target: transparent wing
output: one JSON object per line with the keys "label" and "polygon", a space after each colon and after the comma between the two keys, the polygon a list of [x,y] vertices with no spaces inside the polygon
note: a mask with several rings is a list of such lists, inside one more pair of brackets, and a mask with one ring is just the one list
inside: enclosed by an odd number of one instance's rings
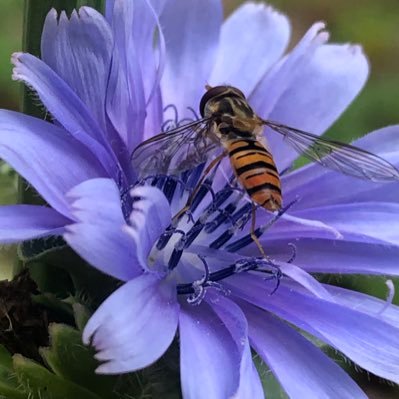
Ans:
{"label": "transparent wing", "polygon": [[376,155],[356,147],[336,141],[321,138],[310,133],[306,132],[270,121],[262,121],[275,131],[283,135],[285,140],[298,152],[313,161],[317,162],[323,166],[340,172],[349,175],[364,179],[375,181],[391,181],[399,179],[399,172],[397,168],[387,161]]}
{"label": "transparent wing", "polygon": [[196,121],[155,136],[139,145],[133,152],[131,158],[132,165],[138,173],[141,178],[151,175],[158,174],[177,174],[190,169],[206,161],[216,153],[222,151],[221,146],[216,139],[212,137],[209,128],[211,121],[209,118]]}

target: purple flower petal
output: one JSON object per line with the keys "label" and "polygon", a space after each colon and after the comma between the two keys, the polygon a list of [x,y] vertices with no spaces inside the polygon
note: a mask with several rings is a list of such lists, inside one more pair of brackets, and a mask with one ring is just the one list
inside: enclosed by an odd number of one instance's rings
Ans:
{"label": "purple flower petal", "polygon": [[99,126],[91,116],[87,108],[77,96],[59,76],[55,73],[43,62],[37,58],[29,54],[19,53],[15,53],[11,59],[15,67],[13,71],[13,79],[24,81],[28,86],[33,88],[38,94],[42,102],[48,110],[67,131],[81,143],[92,151],[110,173],[115,173],[116,164],[109,153],[99,141],[104,141],[102,136],[103,134]]}
{"label": "purple flower petal", "polygon": [[300,41],[288,55],[275,64],[270,72],[266,74],[249,98],[251,104],[261,117],[267,118],[280,98],[286,90],[290,86],[294,76],[294,71],[299,67],[307,63],[313,54],[316,48],[324,43],[328,40],[328,33],[324,32],[325,24],[321,22],[317,22],[311,27]]}
{"label": "purple flower petal", "polygon": [[94,179],[83,183],[72,189],[68,194],[71,201],[72,215],[78,223],[68,226],[64,238],[75,251],[92,265],[100,270],[121,280],[127,281],[141,274],[143,270],[137,258],[137,245],[123,229],[127,226],[121,208],[121,202],[118,188],[113,180],[107,179]]}
{"label": "purple flower petal", "polygon": [[189,2],[185,0],[176,0],[167,4],[160,19],[165,36],[167,56],[165,72],[161,83],[164,105],[174,104],[177,108],[179,121],[185,117],[193,117],[192,113],[187,110],[188,105],[193,107],[196,111],[215,60],[218,43],[219,32],[222,21],[222,8],[220,0],[193,0]]}
{"label": "purple flower petal", "polygon": [[[384,241],[391,244],[399,245],[399,231],[397,227],[399,224],[399,204],[382,202],[366,202],[359,206],[359,204],[341,204],[308,209],[292,213],[299,217],[319,220],[328,225],[338,229],[345,237],[345,233],[351,233],[363,235],[376,238],[377,240]],[[298,237],[302,237],[299,231]]]}
{"label": "purple flower petal", "polygon": [[70,135],[65,130],[44,121],[11,111],[0,110],[0,157],[10,164],[19,173],[32,184],[35,188],[52,207],[66,216],[70,215],[69,205],[65,197],[65,193],[78,184],[86,180],[107,175],[102,167],[94,156]]}
{"label": "purple flower petal", "polygon": [[145,367],[156,361],[167,349],[173,340],[177,328],[179,308],[177,301],[175,286],[169,285],[164,281],[159,280],[156,275],[143,275],[128,282],[112,294],[98,309],[88,322],[83,333],[83,341],[87,344],[92,343],[98,352],[96,358],[106,362],[99,366],[96,371],[100,373],[111,374],[123,373],[140,369]]}
{"label": "purple flower petal", "polygon": [[[358,203],[370,201],[397,202],[399,195],[399,186],[397,182],[387,183],[379,183],[350,177],[336,172],[330,171],[316,164],[311,164],[288,175],[282,179],[282,184],[285,195],[285,201],[288,203],[298,196],[300,197],[300,201],[295,205],[295,209],[308,208],[343,203]],[[399,126],[393,126],[374,131],[363,138],[355,141],[353,144],[378,155],[389,161],[399,167]],[[313,189],[317,186],[317,190]]]}
{"label": "purple flower petal", "polygon": [[[133,209],[129,219],[131,224],[123,229],[128,233],[135,243],[137,263],[146,270],[148,264],[147,260],[154,244],[165,231],[171,222],[171,210],[168,201],[162,192],[157,188],[149,186],[138,186],[130,191],[132,198],[140,198],[133,203]],[[155,263],[156,259],[151,260]]]}
{"label": "purple flower petal", "polygon": [[113,50],[112,63],[109,80],[109,85],[107,91],[106,106],[107,114],[111,122],[117,131],[129,154],[133,149],[142,139],[145,115],[145,96],[143,78],[138,53],[134,41],[134,25],[135,6],[133,2],[116,0],[113,2],[112,15],[112,28],[115,40],[115,46]]}
{"label": "purple flower petal", "polygon": [[357,364],[369,371],[381,377],[397,382],[399,381],[399,344],[397,338],[399,333],[398,329],[376,317],[351,309],[347,307],[305,294],[294,288],[292,284],[285,286],[284,281],[274,295],[268,296],[264,295],[265,289],[270,289],[270,283],[254,276],[246,275],[240,275],[238,280],[236,276],[229,280],[228,287],[234,290],[234,294],[257,306],[274,313],[280,317],[323,340],[342,352]]}
{"label": "purple flower petal", "polygon": [[[340,45],[325,45],[317,48],[312,56],[304,63],[292,70],[291,84],[279,99],[268,118],[290,126],[317,134],[323,133],[341,114],[355,98],[365,83],[368,75],[368,63],[360,46]],[[277,164],[282,169],[288,167],[298,156],[297,152],[284,143],[282,137],[269,129],[266,129],[266,134],[269,139],[273,154],[277,155]]]}
{"label": "purple flower petal", "polygon": [[223,295],[216,294],[209,292],[206,297],[206,300],[225,326],[226,326],[237,346],[241,360],[240,363],[240,377],[238,389],[234,396],[238,398],[257,398],[264,399],[264,394],[258,373],[252,361],[252,356],[248,339],[248,328],[245,316],[240,308],[232,301],[228,299]]}
{"label": "purple flower petal", "polygon": [[253,306],[239,302],[248,320],[251,345],[262,358],[270,367],[290,398],[327,398],[332,397],[353,399],[367,397],[350,377],[333,361],[296,331],[267,312],[263,312]]}
{"label": "purple flower petal", "polygon": [[[160,88],[160,82],[164,71],[166,58],[165,59],[166,46],[162,28],[159,20],[159,16],[167,0],[162,0],[152,1],[146,0],[135,4],[135,19],[141,22],[133,25],[138,28],[134,33],[134,41],[138,48],[139,58],[141,61],[141,68],[143,72],[143,80],[146,103],[146,116],[144,130],[143,140],[148,138],[160,132],[162,128],[163,118],[163,111],[162,94]],[[156,30],[157,38],[157,46],[154,46],[154,29]],[[147,29],[142,29],[143,25]]]}
{"label": "purple flower petal", "polygon": [[284,275],[289,277],[314,295],[320,298],[328,300],[332,300],[332,297],[323,285],[317,281],[314,277],[307,273],[302,269],[298,267],[291,263],[287,263],[279,262],[278,265],[281,271]]}
{"label": "purple flower petal", "polygon": [[[288,244],[294,244],[296,249],[295,265],[305,270],[310,273],[335,273],[358,274],[388,275],[395,276],[399,274],[399,266],[397,261],[399,254],[399,248],[397,246],[367,242],[359,242],[344,240],[325,239],[315,238],[290,238],[288,237],[284,239],[274,240],[262,240],[262,243],[267,250],[268,255],[276,259],[285,260],[291,256],[292,250]],[[249,249],[241,252],[242,254],[251,256],[254,252]]]}
{"label": "purple flower petal", "polygon": [[[197,307],[186,305],[182,308],[179,318],[180,352],[180,366],[183,396],[191,398],[202,398],[206,397],[218,399],[223,399],[229,397],[247,397],[262,398],[263,396],[258,377],[251,361],[247,337],[247,327],[245,318],[239,308],[229,300],[218,295],[213,295],[207,294],[212,299],[209,304],[204,302]],[[250,393],[252,387],[254,396],[240,396],[239,394]]]}
{"label": "purple flower petal", "polygon": [[58,235],[63,233],[65,225],[72,222],[49,207],[30,205],[10,205],[10,206],[0,206],[0,243],[11,243],[51,235]]}
{"label": "purple flower petal", "polygon": [[[292,211],[281,216],[280,220],[274,224],[263,238],[268,239],[293,238],[293,239],[306,237],[342,239],[344,237],[337,228],[315,218],[308,218],[300,216],[299,212]],[[264,209],[260,209],[257,214],[257,221],[259,225],[267,225],[270,220],[270,214],[264,211]]]}
{"label": "purple flower petal", "polygon": [[73,11],[69,20],[65,12],[62,12],[57,21],[57,12],[53,9],[48,14],[44,26],[41,47],[42,59],[66,82],[88,107],[93,117],[105,131],[106,125],[104,109],[105,105],[105,98],[113,45],[112,33],[109,25],[100,13],[90,7],[80,7],[79,12]]}
{"label": "purple flower petal", "polygon": [[[148,103],[154,94],[154,90],[158,88],[164,68],[165,58],[165,42],[161,26],[158,18],[167,0],[159,0],[155,1],[145,0],[134,4],[132,27],[133,27],[133,39],[142,72],[146,103]],[[157,46],[154,50],[154,31],[157,31]]]}
{"label": "purple flower petal", "polygon": [[389,303],[387,307],[387,302],[366,294],[335,286],[327,285],[323,285],[333,297],[334,301],[345,306],[381,319],[399,329],[399,307]]}
{"label": "purple flower petal", "polygon": [[[217,60],[209,80],[211,85],[219,85],[225,82],[239,88],[246,94],[250,93],[272,65],[281,57],[287,46],[290,34],[290,26],[287,18],[270,7],[263,4],[247,3],[237,9],[222,25],[220,43]],[[256,43],[256,51],[254,51],[254,43]]]}

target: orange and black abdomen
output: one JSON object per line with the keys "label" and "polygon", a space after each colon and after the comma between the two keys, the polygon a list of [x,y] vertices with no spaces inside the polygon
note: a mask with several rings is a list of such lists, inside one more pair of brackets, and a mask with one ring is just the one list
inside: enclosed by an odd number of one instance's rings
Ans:
{"label": "orange and black abdomen", "polygon": [[243,139],[232,140],[225,144],[228,151],[232,166],[239,181],[253,201],[265,208],[272,211],[280,209],[282,205],[282,200],[280,180],[278,172],[271,154],[264,146],[261,142],[243,138]]}

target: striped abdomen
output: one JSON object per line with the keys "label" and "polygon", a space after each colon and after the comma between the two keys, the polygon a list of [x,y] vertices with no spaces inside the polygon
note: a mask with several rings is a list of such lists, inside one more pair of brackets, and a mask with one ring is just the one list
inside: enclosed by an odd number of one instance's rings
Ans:
{"label": "striped abdomen", "polygon": [[250,140],[244,138],[242,139],[232,140],[225,144],[228,151],[231,163],[238,180],[245,189],[253,201],[265,208],[272,211],[280,209],[282,205],[280,178],[273,159],[270,153],[261,142]]}

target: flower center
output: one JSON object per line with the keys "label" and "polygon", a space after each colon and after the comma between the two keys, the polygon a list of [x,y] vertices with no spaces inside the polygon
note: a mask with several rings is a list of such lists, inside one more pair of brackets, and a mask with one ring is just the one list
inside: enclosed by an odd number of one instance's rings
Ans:
{"label": "flower center", "polygon": [[[176,278],[177,294],[186,296],[189,303],[196,304],[201,302],[208,288],[212,287],[227,293],[220,281],[237,273],[248,272],[262,273],[265,279],[276,278],[276,289],[281,277],[280,269],[271,259],[263,257],[245,257],[236,253],[254,242],[248,226],[251,219],[253,206],[250,199],[243,189],[236,185],[234,176],[225,179],[225,183],[215,183],[215,177],[220,165],[215,168],[198,187],[205,165],[203,164],[191,170],[182,173],[178,176],[164,175],[160,174],[147,177],[138,183],[152,185],[163,191],[171,207],[174,217],[171,224],[154,245],[148,259],[149,266],[172,275]],[[188,108],[194,117],[179,120],[177,109],[174,105],[168,105],[164,111],[168,116],[162,126],[162,131],[167,132],[196,120],[198,116],[192,108]],[[255,229],[254,234],[258,239],[290,208],[290,204],[278,212],[270,215],[269,221]],[[289,261],[292,262],[295,256],[295,251]]]}
{"label": "flower center", "polygon": [[[149,257],[149,265],[153,265],[158,261],[163,264],[169,274],[175,273],[178,294],[187,296],[187,301],[192,304],[197,304],[201,302],[208,288],[215,288],[227,294],[221,283],[223,279],[236,274],[249,271],[261,273],[265,279],[275,278],[277,282],[276,289],[282,274],[277,264],[270,259],[259,257],[244,257],[235,253],[253,243],[248,227],[251,216],[252,205],[241,188],[234,186],[231,179],[217,193],[213,188],[214,173],[209,176],[198,189],[187,211],[174,220],[161,236],[155,244]],[[203,165],[184,173],[180,177],[161,175],[148,177],[140,184],[149,184],[162,190],[169,202],[173,213],[177,213],[186,205],[187,199],[195,189],[203,169]],[[292,203],[277,213],[270,216],[268,222],[256,228],[255,234],[259,238],[287,211]],[[295,254],[295,248],[293,254],[289,262],[293,261]]]}

